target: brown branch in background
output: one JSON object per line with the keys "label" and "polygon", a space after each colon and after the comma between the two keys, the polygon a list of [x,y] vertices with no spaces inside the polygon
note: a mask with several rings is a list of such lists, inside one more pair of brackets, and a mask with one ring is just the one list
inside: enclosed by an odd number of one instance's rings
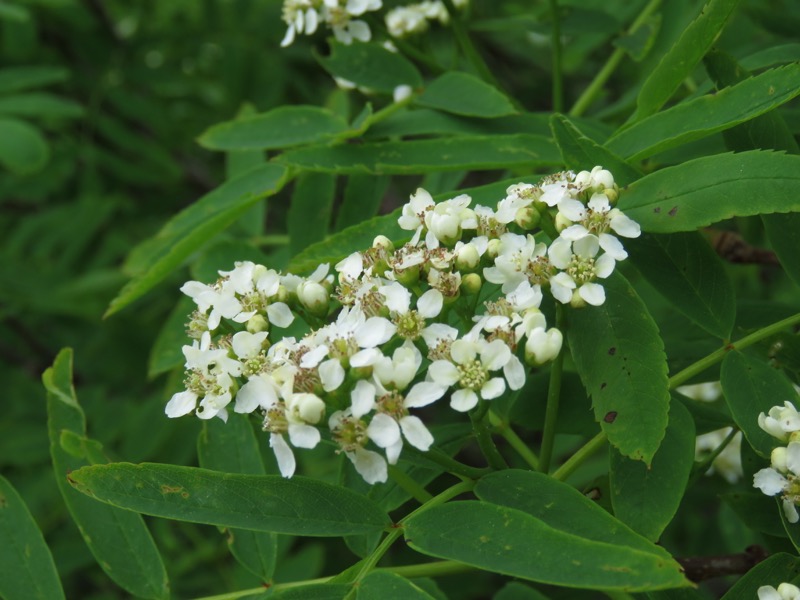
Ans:
{"label": "brown branch in background", "polygon": [[679,558],[677,560],[683,567],[686,578],[695,583],[727,575],[744,574],[769,555],[763,547],[756,545],[751,545],[743,553],[727,555]]}
{"label": "brown branch in background", "polygon": [[743,264],[753,264],[780,265],[774,252],[753,246],[743,239],[739,233],[733,231],[712,229],[704,229],[705,234],[715,251],[722,259],[732,263]]}

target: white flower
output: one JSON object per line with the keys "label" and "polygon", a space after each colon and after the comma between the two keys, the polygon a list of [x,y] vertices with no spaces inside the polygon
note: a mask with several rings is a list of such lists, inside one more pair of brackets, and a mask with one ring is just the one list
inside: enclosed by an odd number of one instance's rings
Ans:
{"label": "white flower", "polygon": [[561,349],[563,342],[563,335],[559,329],[553,328],[547,330],[543,327],[535,327],[527,333],[527,339],[525,347],[526,360],[533,365],[541,365],[557,357]]}
{"label": "white flower", "polygon": [[400,38],[408,35],[422,33],[428,28],[428,21],[424,12],[420,9],[419,5],[404,6],[396,7],[387,12],[385,16],[385,21],[388,32],[393,37]]}
{"label": "white flower", "polygon": [[421,352],[407,339],[402,347],[395,349],[392,358],[383,355],[373,364],[373,372],[376,379],[383,387],[399,390],[404,390],[414,378],[422,362]]}
{"label": "white flower", "polygon": [[561,232],[560,237],[572,242],[592,234],[598,236],[600,247],[616,260],[624,260],[628,256],[620,241],[615,236],[608,233],[609,229],[624,237],[633,238],[640,236],[641,230],[638,224],[625,215],[617,208],[612,209],[607,196],[603,194],[594,194],[586,207],[579,200],[567,200],[559,204],[559,212],[566,217],[569,221],[578,223],[568,227]]}
{"label": "white flower", "polygon": [[792,433],[800,430],[800,415],[797,410],[791,402],[785,400],[784,407],[776,406],[772,407],[767,415],[760,413],[758,419],[759,426],[765,431],[774,437],[782,441],[787,441]]}
{"label": "white flower", "polygon": [[550,278],[551,292],[556,299],[565,304],[572,302],[574,293],[577,287],[577,294],[584,302],[597,306],[602,305],[605,300],[605,292],[601,285],[594,283],[597,278],[606,278],[614,271],[615,261],[611,255],[604,254],[596,258],[598,252],[600,248],[598,238],[593,235],[589,235],[571,243],[563,238],[556,239],[548,249],[548,255],[553,266],[563,271]]}
{"label": "white flower", "polygon": [[573,174],[569,173],[562,174],[562,178],[554,179],[546,183],[543,183],[540,187],[542,194],[539,199],[550,207],[558,205],[563,201],[574,197],[579,192],[572,183]]}
{"label": "white flower", "polygon": [[395,281],[378,289],[385,299],[385,305],[389,310],[398,335],[408,340],[418,339],[424,333],[426,319],[432,319],[440,314],[443,304],[443,295],[439,290],[431,288],[418,298],[416,310],[410,309],[411,301],[411,293],[403,286]]}
{"label": "white flower", "polygon": [[800,588],[792,584],[783,582],[785,583],[780,583],[777,589],[769,585],[759,587],[757,591],[758,596],[758,600],[800,600]]}
{"label": "white flower", "polygon": [[547,256],[547,246],[543,243],[536,243],[532,235],[524,236],[512,233],[507,233],[500,237],[499,251],[495,261],[495,266],[484,269],[484,278],[492,283],[501,284],[503,293],[508,293],[514,290],[524,281],[528,281],[534,284],[542,284],[548,281],[552,269]]}
{"label": "white flower", "polygon": [[416,231],[411,241],[411,245],[416,246],[419,240],[425,225],[425,216],[435,205],[432,197],[427,191],[422,188],[418,188],[414,194],[410,196],[410,201],[402,207],[402,213],[398,220],[398,224],[402,229],[407,230]]}
{"label": "white flower", "polygon": [[204,314],[211,307],[211,312],[208,316],[207,326],[209,331],[215,330],[223,317],[231,319],[242,312],[242,306],[235,294],[233,287],[211,286],[194,281],[189,281],[180,288],[182,292],[193,299],[198,306],[198,310]]}
{"label": "white flower", "polygon": [[448,246],[453,246],[460,237],[463,229],[476,229],[478,224],[474,211],[466,207],[471,203],[471,198],[464,193],[454,198],[435,204],[433,208],[425,213],[425,226],[428,231],[425,239],[427,248],[437,248],[441,242]]}
{"label": "white flower", "polygon": [[787,520],[792,523],[796,523],[800,518],[796,506],[800,499],[800,479],[798,475],[800,471],[800,442],[790,442],[786,450],[785,456],[780,462],[785,460],[786,470],[785,475],[772,467],[759,470],[754,476],[753,487],[759,488],[766,495],[772,496],[782,493],[783,510]]}
{"label": "white flower", "polygon": [[369,483],[373,484],[386,481],[388,477],[388,468],[385,460],[379,453],[363,448],[369,439],[367,432],[367,424],[359,417],[354,415],[350,409],[334,412],[329,419],[329,426],[334,439],[362,477]]}
{"label": "white flower", "polygon": [[285,47],[291,44],[294,40],[297,34],[304,34],[311,35],[316,31],[319,20],[319,16],[314,6],[315,3],[310,0],[284,0],[282,17],[289,27],[281,43],[281,47]]}

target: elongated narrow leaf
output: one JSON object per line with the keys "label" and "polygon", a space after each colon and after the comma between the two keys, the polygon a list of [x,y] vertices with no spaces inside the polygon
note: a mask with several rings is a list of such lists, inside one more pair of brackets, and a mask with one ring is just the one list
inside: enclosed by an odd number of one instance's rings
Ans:
{"label": "elongated narrow leaf", "polygon": [[23,500],[9,482],[0,475],[0,538],[3,542],[0,546],[0,596],[6,600],[58,600],[65,598],[51,553],[38,527]]}
{"label": "elongated narrow leaf", "polygon": [[169,596],[166,572],[159,553],[140,515],[101,504],[76,492],[67,482],[68,474],[96,460],[96,444],[87,439],[84,445],[92,450],[92,461],[69,452],[61,445],[65,433],[85,439],[85,418],[72,386],[72,350],[66,349],[60,352],[51,368],[44,373],[43,380],[47,392],[48,426],[51,453],[57,484],[66,505],[84,540],[100,566],[113,581],[136,597],[159,599]]}
{"label": "elongated narrow leaf", "polygon": [[767,112],[800,95],[800,64],[792,64],[771,70],[715,93],[683,103],[642,120],[611,138],[607,143],[608,148],[619,155],[635,160],[641,159],[680,145],[735,126]]}
{"label": "elongated narrow leaf", "polygon": [[268,164],[250,171],[237,178],[225,183],[184,210],[167,222],[157,235],[136,247],[129,256],[126,267],[133,275],[133,279],[126,284],[109,306],[105,316],[112,315],[143,295],[180,265],[184,259],[210,239],[215,234],[226,228],[258,201],[278,191],[284,183],[285,169],[276,165]]}
{"label": "elongated narrow leaf", "polygon": [[776,588],[781,582],[791,582],[800,576],[800,558],[786,553],[779,553],[771,556],[756,565],[740,578],[736,582],[723,597],[723,600],[738,600],[746,598],[757,598],[758,588],[765,585],[771,585]]}
{"label": "elongated narrow leaf", "polygon": [[[206,420],[198,439],[198,456],[201,467],[224,472],[264,475],[265,471],[258,444],[248,415],[233,414],[229,416],[227,424],[218,419]],[[269,581],[273,576],[277,554],[277,537],[275,533],[251,531],[243,529],[229,529],[228,534],[228,542],[231,552],[239,563],[263,581]]]}
{"label": "elongated narrow leaf", "polygon": [[666,558],[662,552],[647,552],[629,547],[587,539],[552,527],[527,512],[486,502],[456,501],[432,508],[409,519],[405,528],[406,541],[415,550],[431,556],[455,560],[486,570],[548,584],[597,590],[641,591],[686,585],[678,564]]}
{"label": "elongated narrow leaf", "polygon": [[0,165],[13,173],[21,175],[30,174],[41,170],[46,164],[50,155],[49,146],[39,130],[24,121],[10,118],[0,118]]}
{"label": "elongated narrow leaf", "polygon": [[68,118],[80,118],[84,113],[83,107],[73,101],[52,94],[41,92],[0,97],[0,114],[5,114],[23,117]]}
{"label": "elongated narrow leaf", "polygon": [[399,111],[372,126],[364,137],[368,139],[382,137],[442,134],[473,135],[525,134],[549,135],[548,116],[542,113],[524,113],[506,117],[495,118],[490,120],[464,117],[429,109],[419,108],[419,109]]}
{"label": "elongated narrow leaf", "polygon": [[69,71],[61,67],[39,66],[24,66],[22,67],[12,67],[0,69],[0,94],[4,94],[47,85],[64,81],[69,78]]}
{"label": "elongated narrow leaf", "polygon": [[634,530],[651,540],[656,541],[675,515],[682,499],[694,463],[695,447],[695,428],[691,416],[679,401],[673,401],[670,408],[669,422],[664,439],[654,457],[650,468],[639,461],[633,461],[620,455],[616,449],[610,449],[610,474],[611,500],[615,515]]}
{"label": "elongated narrow leaf", "polygon": [[625,242],[633,263],[642,274],[674,307],[711,334],[723,339],[729,339],[736,315],[736,300],[733,285],[721,261],[700,233],[686,232],[667,235],[644,234],[639,238]]}
{"label": "elongated narrow leaf", "polygon": [[644,82],[637,99],[637,110],[632,120],[636,121],[653,114],[663,106],[700,61],[713,43],[738,4],[740,0],[709,0],[701,13],[687,28],[671,49],[664,55],[659,63]]}
{"label": "elongated narrow leaf", "polygon": [[680,231],[691,231],[731,217],[761,214],[795,212],[800,211],[800,196],[796,193],[800,185],[800,157],[765,151],[752,151],[735,154],[723,154],[700,158],[650,174],[632,184],[620,194],[619,208],[640,224],[643,230],[654,233],[668,233]]}
{"label": "elongated narrow leaf", "polygon": [[737,424],[754,450],[763,457],[768,458],[773,448],[780,445],[780,441],[761,429],[758,424],[758,417],[761,412],[768,413],[772,406],[783,406],[785,401],[794,402],[797,406],[797,394],[788,378],[781,372],[771,367],[762,360],[731,350],[723,361],[721,369],[721,381],[726,401]]}
{"label": "elongated narrow leaf", "polygon": [[70,474],[70,481],[78,490],[103,502],[141,513],[179,520],[259,531],[312,536],[340,536],[380,530],[390,523],[388,516],[369,500],[350,491],[314,480],[300,477],[285,479],[279,476],[263,476],[223,473],[196,468],[147,463],[141,464],[116,463],[80,469]]}
{"label": "elongated narrow leaf", "polygon": [[456,71],[449,71],[430,83],[415,102],[419,105],[465,116],[492,118],[511,115],[516,112],[513,106],[507,97],[494,87],[486,83],[473,75]]}
{"label": "elongated narrow leaf", "polygon": [[288,231],[290,238],[290,252],[295,255],[314,243],[324,240],[328,232],[332,217],[331,216],[335,191],[336,177],[326,173],[306,173],[299,176],[295,184],[288,215]]}
{"label": "elongated narrow leaf", "polygon": [[214,125],[203,133],[198,140],[201,145],[212,150],[260,150],[286,148],[300,145],[324,142],[348,129],[347,123],[342,118],[323,108],[312,106],[283,106],[264,113],[240,118]]}
{"label": "elongated narrow leaf", "polygon": [[481,479],[475,488],[475,494],[482,500],[526,512],[554,529],[590,540],[623,546],[662,556],[669,561],[670,557],[665,550],[644,538],[573,487],[542,473],[518,470],[506,470],[491,474]]}
{"label": "elongated narrow leaf", "polygon": [[549,166],[559,165],[561,161],[557,148],[550,140],[542,136],[525,134],[498,136],[465,136],[453,138],[364,144],[349,144],[332,147],[316,146],[288,151],[275,159],[279,163],[308,170],[344,174],[410,174],[452,170],[478,170]]}
{"label": "elongated narrow leaf", "polygon": [[595,166],[600,165],[612,172],[618,185],[625,186],[640,178],[642,173],[608,149],[598,144],[583,134],[567,117],[555,113],[550,120],[550,126],[555,140],[559,147],[564,163],[568,168],[576,171],[589,170]]}
{"label": "elongated narrow leaf", "polygon": [[357,600],[434,600],[433,597],[410,581],[402,576],[387,572],[374,571],[361,581],[358,587]]}
{"label": "elongated narrow leaf", "polygon": [[348,45],[335,41],[331,45],[331,52],[329,57],[317,57],[322,67],[332,75],[349,81],[358,86],[378,92],[391,94],[397,86],[405,85],[415,88],[422,86],[421,76],[414,65],[398,53],[391,52],[378,43],[367,43],[355,42]]}
{"label": "elongated narrow leaf", "polygon": [[570,312],[568,330],[569,346],[584,385],[590,393],[596,418],[612,444],[625,456],[650,463],[663,438],[668,421],[669,399],[666,356],[658,328],[641,300],[625,278],[616,273],[604,281],[606,300],[602,306],[594,307],[589,306]]}

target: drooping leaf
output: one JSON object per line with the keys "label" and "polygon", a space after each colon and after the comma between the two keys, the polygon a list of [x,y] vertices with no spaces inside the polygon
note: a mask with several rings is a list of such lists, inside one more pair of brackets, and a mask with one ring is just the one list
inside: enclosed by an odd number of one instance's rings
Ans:
{"label": "drooping leaf", "polygon": [[650,463],[663,438],[668,421],[669,399],[666,356],[658,328],[641,300],[627,281],[617,272],[603,282],[606,292],[606,302],[598,307],[589,306],[569,312],[568,335],[570,349],[584,385],[591,394],[595,417],[611,442],[623,456]]}
{"label": "drooping leaf", "polygon": [[687,27],[677,41],[650,73],[641,88],[637,98],[637,109],[631,120],[637,121],[655,113],[664,105],[700,61],[713,43],[738,4],[740,0],[709,0],[698,17]]}
{"label": "drooping leaf", "polygon": [[331,216],[335,191],[336,176],[325,173],[304,173],[297,178],[293,192],[288,214],[288,221],[287,225],[290,238],[290,252],[294,255],[305,249],[312,244],[324,240],[328,232],[331,221]]}
{"label": "drooping leaf", "polygon": [[642,174],[623,159],[583,134],[567,117],[556,113],[550,120],[550,126],[555,140],[559,147],[565,165],[574,171],[589,170],[599,164],[613,173],[616,183],[621,186],[627,185],[640,178]]}
{"label": "drooping leaf", "polygon": [[657,541],[678,510],[694,463],[695,447],[695,428],[690,414],[679,401],[673,401],[670,406],[669,421],[664,439],[654,457],[650,467],[639,461],[634,461],[624,457],[614,448],[610,448],[610,474],[611,500],[615,515],[634,530],[652,541]]}
{"label": "drooping leaf", "polygon": [[722,339],[729,339],[735,321],[736,311],[736,299],[733,285],[720,259],[699,232],[686,232],[666,235],[644,234],[639,238],[626,241],[625,246],[633,263],[651,285],[670,301],[671,305],[708,332]]}
{"label": "drooping leaf", "polygon": [[358,587],[357,600],[435,600],[432,596],[407,579],[399,575],[383,571],[374,571],[361,581]]}
{"label": "drooping leaf", "polygon": [[409,546],[426,555],[459,561],[481,569],[548,584],[596,590],[614,590],[639,591],[686,585],[677,563],[666,558],[662,552],[650,552],[609,543],[591,540],[552,527],[527,512],[486,502],[456,501],[432,508],[408,519],[404,533]]}
{"label": "drooping leaf", "polygon": [[414,101],[419,105],[459,115],[475,117],[492,118],[512,115],[517,111],[506,96],[494,87],[474,76],[467,73],[456,71],[448,71],[429,84],[424,92]]}
{"label": "drooping leaf", "polygon": [[791,383],[781,372],[769,366],[763,361],[734,350],[729,352],[723,361],[721,369],[721,381],[726,401],[737,424],[754,450],[763,457],[768,458],[774,448],[782,443],[758,426],[758,417],[761,412],[768,413],[771,407],[778,405],[782,407],[785,401],[794,402],[797,396]]}
{"label": "drooping leaf", "polygon": [[414,89],[422,86],[422,78],[414,65],[398,53],[391,52],[378,43],[373,42],[367,43],[357,42],[347,45],[333,40],[330,55],[326,57],[316,56],[322,67],[332,75],[349,81],[360,87],[383,93],[392,94],[395,88],[401,85],[407,85]]}
{"label": "drooping leaf", "polygon": [[719,91],[678,105],[644,119],[621,131],[607,142],[607,147],[619,155],[635,161],[686,143],[738,125],[773,109],[800,95],[800,64],[792,64],[770,70]]}
{"label": "drooping leaf", "polygon": [[764,151],[751,151],[735,154],[723,154],[700,158],[654,172],[636,181],[620,194],[619,207],[631,218],[639,223],[644,231],[655,233],[668,233],[682,231],[691,231],[734,216],[749,216],[759,214],[800,212],[800,197],[796,193],[800,180],[800,156]]}
{"label": "drooping leaf", "polygon": [[560,165],[561,159],[556,147],[547,137],[526,134],[495,136],[464,136],[442,139],[338,145],[333,147],[325,146],[315,146],[288,151],[274,159],[281,164],[308,170],[344,174],[412,174],[451,170],[473,170],[527,168]]}
{"label": "drooping leaf", "polygon": [[134,275],[109,305],[106,316],[112,315],[143,295],[181,264],[184,259],[210,239],[213,235],[226,228],[258,201],[278,191],[285,182],[285,169],[276,165],[268,164],[250,171],[239,177],[223,184],[168,221],[156,235],[135,248],[128,257],[125,268]]}
{"label": "drooping leaf", "polygon": [[0,596],[6,600],[57,600],[65,598],[53,558],[42,534],[24,502],[11,484],[4,477],[0,476],[0,536],[4,542],[0,546]]}
{"label": "drooping leaf", "polygon": [[114,463],[83,468],[70,474],[70,481],[79,491],[103,502],[129,510],[172,519],[259,531],[312,536],[340,536],[380,530],[389,524],[389,519],[375,504],[362,496],[341,488],[315,480],[301,477],[286,479],[279,476],[264,476],[223,473],[196,468],[147,463],[140,464]]}
{"label": "drooping leaf", "polygon": [[[76,492],[67,482],[70,473],[93,462],[66,451],[62,445],[62,433],[66,431],[81,438],[86,438],[84,414],[79,404],[72,386],[72,350],[64,349],[58,355],[52,367],[43,373],[43,382],[47,391],[48,423],[51,455],[57,484],[68,510],[79,529],[84,540],[100,566],[113,581],[134,596],[161,600],[169,596],[167,576],[161,557],[140,515],[101,504]],[[87,441],[95,454],[98,447]]]}
{"label": "drooping leaf", "polygon": [[737,600],[745,598],[756,598],[759,586],[770,585],[776,588],[782,582],[792,582],[800,576],[800,558],[786,553],[777,553],[760,562],[745,573],[725,594],[722,600]]}
{"label": "drooping leaf", "polygon": [[[203,422],[203,429],[198,438],[198,456],[201,467],[222,472],[245,473],[256,475],[264,475],[265,471],[258,444],[248,415],[231,414],[226,424],[217,418]],[[232,554],[240,564],[263,581],[270,581],[274,572],[277,556],[277,536],[273,533],[231,528],[228,532],[228,544]]]}
{"label": "drooping leaf", "polygon": [[201,145],[209,149],[231,151],[278,149],[323,142],[332,138],[348,129],[347,123],[340,117],[323,108],[312,106],[282,106],[264,113],[240,118],[214,125],[203,133],[198,140]]}
{"label": "drooping leaf", "polygon": [[46,164],[50,155],[50,150],[48,145],[41,133],[38,129],[23,121],[10,118],[0,118],[0,165],[12,172],[19,175],[24,175],[34,173],[42,169]]}

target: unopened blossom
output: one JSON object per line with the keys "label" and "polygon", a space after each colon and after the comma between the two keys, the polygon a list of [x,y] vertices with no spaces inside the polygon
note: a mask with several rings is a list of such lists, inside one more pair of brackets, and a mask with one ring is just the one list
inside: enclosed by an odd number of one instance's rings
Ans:
{"label": "unopened blossom", "polygon": [[792,584],[783,582],[779,584],[777,589],[769,585],[759,587],[757,591],[758,596],[758,600],[800,600],[800,588]]}
{"label": "unopened blossom", "polygon": [[454,198],[437,203],[433,208],[425,213],[425,226],[428,232],[425,239],[426,245],[429,249],[437,248],[441,243],[451,247],[460,239],[463,229],[477,229],[477,219],[473,210],[468,207],[472,199],[464,193]]}
{"label": "unopened blossom", "polygon": [[543,327],[535,327],[528,331],[525,347],[525,353],[526,359],[530,364],[538,366],[555,359],[558,355],[561,349],[563,342],[563,335],[560,330],[556,328],[546,329]]}

